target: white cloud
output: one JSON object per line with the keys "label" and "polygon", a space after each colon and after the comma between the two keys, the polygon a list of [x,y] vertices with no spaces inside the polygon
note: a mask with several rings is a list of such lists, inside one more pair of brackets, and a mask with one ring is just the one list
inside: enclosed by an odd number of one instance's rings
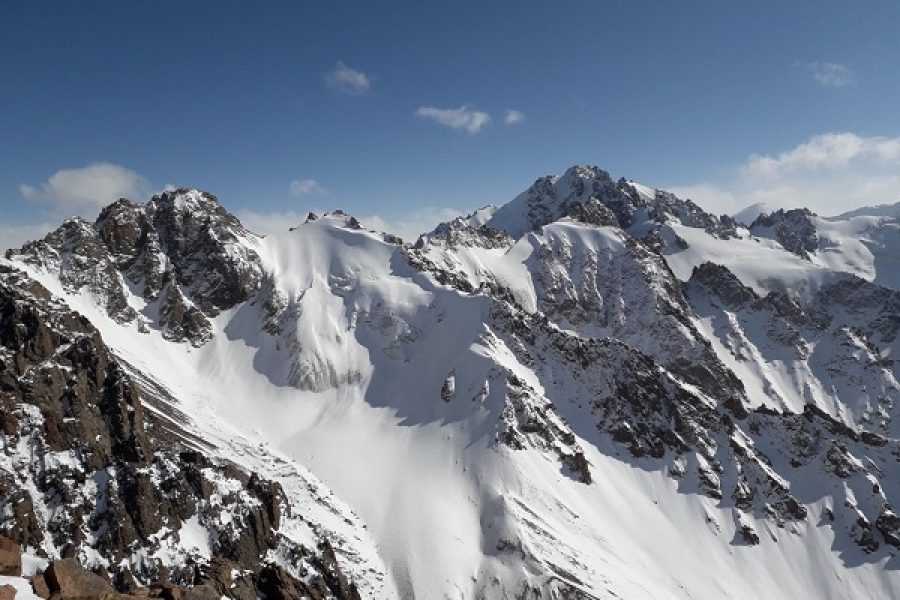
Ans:
{"label": "white cloud", "polygon": [[349,67],[339,60],[333,69],[324,75],[325,82],[327,86],[338,91],[349,94],[357,95],[365,93],[369,91],[371,87],[370,77],[363,72]]}
{"label": "white cloud", "polygon": [[407,242],[414,242],[420,234],[430,231],[442,222],[453,219],[465,213],[456,209],[448,207],[423,207],[401,217],[387,218],[376,215],[359,218],[364,227],[397,235]]}
{"label": "white cloud", "polygon": [[738,196],[725,184],[716,184],[709,182],[696,183],[678,186],[668,186],[663,188],[681,198],[692,200],[706,210],[718,214],[731,214],[747,205],[743,198]]}
{"label": "white cloud", "polygon": [[432,120],[453,129],[463,130],[471,134],[477,133],[491,121],[490,114],[476,110],[469,105],[464,105],[458,108],[439,108],[428,106],[420,107],[415,113],[418,117]]}
{"label": "white cloud", "polygon": [[518,124],[524,121],[526,115],[522,112],[517,110],[506,110],[504,117],[504,124],[509,125]]}
{"label": "white cloud", "polygon": [[829,133],[816,136],[792,149],[774,156],[762,155],[752,155],[748,161],[747,168],[751,174],[769,177],[780,175],[794,171],[843,168],[848,166],[854,161],[868,161],[882,164],[895,163],[900,159],[900,138],[872,137],[864,137],[851,133]]}
{"label": "white cloud", "polygon": [[830,133],[815,136],[791,149],[774,155],[752,155],[735,169],[730,180],[716,183],[704,182],[668,188],[681,197],[691,198],[708,210],[731,214],[751,204],[764,203],[774,208],[807,207],[824,216],[839,214],[858,207],[900,202],[900,137],[862,136],[851,133]]}
{"label": "white cloud", "polygon": [[144,177],[133,171],[122,166],[103,162],[97,162],[82,168],[64,169],[57,171],[45,182],[36,186],[24,183],[19,186],[20,192],[25,199],[51,207],[56,211],[68,215],[76,214],[94,216],[99,209],[120,198],[124,197],[135,200],[142,200],[151,194],[151,186]]}
{"label": "white cloud", "polygon": [[812,62],[805,65],[812,75],[815,81],[824,87],[833,88],[841,88],[852,84],[854,80],[853,72],[846,66],[841,64],[829,62]]}
{"label": "white cloud", "polygon": [[300,180],[294,180],[291,182],[289,187],[291,194],[298,196],[313,194],[322,194],[327,193],[315,179],[304,179]]}

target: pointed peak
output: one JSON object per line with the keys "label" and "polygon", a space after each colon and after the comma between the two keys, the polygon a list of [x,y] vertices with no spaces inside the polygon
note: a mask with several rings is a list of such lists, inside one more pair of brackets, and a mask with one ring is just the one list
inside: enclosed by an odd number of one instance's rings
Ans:
{"label": "pointed peak", "polygon": [[561,177],[561,179],[569,178],[590,179],[595,179],[612,180],[610,173],[596,166],[588,165],[573,165],[566,170]]}
{"label": "pointed peak", "polygon": [[218,210],[224,210],[215,195],[195,188],[179,188],[172,190],[167,190],[155,196],[150,200],[149,204],[164,210],[170,210],[174,209],[180,212],[186,211],[193,212],[199,210],[203,211]]}
{"label": "pointed peak", "polygon": [[623,179],[615,181],[608,172],[595,166],[575,165],[566,170],[561,176],[547,176],[539,179],[524,192],[498,210],[485,224],[490,227],[504,230],[515,238],[569,215],[575,205],[582,205],[594,199],[612,209],[622,227],[630,226],[634,207],[644,203],[637,191]]}

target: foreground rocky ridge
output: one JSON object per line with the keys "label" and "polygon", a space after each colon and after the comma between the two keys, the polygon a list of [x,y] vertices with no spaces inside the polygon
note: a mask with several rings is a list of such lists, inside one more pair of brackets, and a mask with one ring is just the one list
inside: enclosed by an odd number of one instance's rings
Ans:
{"label": "foreground rocky ridge", "polygon": [[[4,454],[0,466],[0,532],[46,561],[67,557],[101,570],[109,591],[134,592],[139,585],[180,586],[190,589],[203,585],[216,585],[215,597],[254,598],[265,590],[270,597],[359,597],[342,573],[326,539],[319,548],[298,547],[279,534],[283,519],[298,518],[285,513],[289,506],[279,485],[231,465],[213,462],[200,449],[146,421],[139,389],[108,350],[95,328],[22,272],[0,265],[0,397]],[[301,580],[280,566],[274,558],[281,553],[292,557],[292,572],[306,574]],[[51,570],[45,587],[51,592],[69,597]],[[232,581],[233,573],[241,573],[239,582]]]}
{"label": "foreground rocky ridge", "polygon": [[[849,592],[855,584],[875,596],[892,586],[892,561],[900,545],[897,364],[900,291],[817,265],[807,224],[815,222],[807,212],[758,218],[750,230],[729,218],[708,214],[691,201],[610,176],[595,167],[576,167],[559,177],[543,178],[510,204],[443,224],[413,244],[362,229],[358,221],[340,212],[310,219],[285,235],[262,239],[248,232],[209,195],[189,189],[170,192],[141,205],[122,200],[106,208],[94,224],[75,220],[6,257],[55,289],[119,339],[145,340],[196,367],[225,361],[238,374],[197,375],[199,384],[221,394],[222,410],[237,401],[244,380],[255,376],[278,391],[276,402],[258,398],[239,419],[273,406],[269,420],[317,423],[297,435],[270,424],[287,446],[323,427],[326,453],[351,449],[339,467],[315,463],[339,484],[343,469],[377,469],[379,436],[423,435],[422,455],[433,447],[457,465],[448,476],[442,459],[418,471],[414,460],[401,463],[412,485],[392,490],[394,473],[340,489],[382,499],[368,508],[382,552],[388,552],[400,596],[436,594],[459,588],[476,597],[595,597],[605,591],[634,598],[657,594],[608,579],[612,569],[596,567],[613,558],[596,539],[611,521],[591,521],[584,509],[626,482],[607,479],[622,466],[662,480],[703,515],[685,523],[687,530],[708,529],[716,549],[747,548],[746,561],[771,574],[765,555],[802,540],[835,562],[811,563],[810,575],[835,568],[828,585]],[[203,488],[244,491],[227,510],[251,520],[250,531],[278,530],[260,478],[250,478],[198,453],[162,454],[156,442],[177,429],[171,420],[135,429],[150,385],[129,393],[129,373],[138,378],[150,360],[129,341],[117,349],[135,360],[83,391],[83,398],[102,398],[110,385],[129,401],[97,404],[110,442],[90,450],[99,468],[111,461],[124,472],[133,461],[155,486],[178,491],[198,507],[163,510],[176,525],[205,515]],[[775,240],[769,255],[798,257],[817,270],[814,288],[795,289],[774,279],[769,290],[720,264],[702,260],[704,244],[741,250],[760,241],[754,234]],[[478,539],[439,529],[447,518],[423,518],[430,485],[459,505],[473,505]],[[375,414],[342,429],[327,424],[332,412],[341,420],[349,399],[395,413],[400,424],[368,432]],[[461,539],[478,559],[459,569],[467,575],[451,579],[452,564],[431,558],[416,562],[417,551],[432,557],[431,537],[448,546]],[[328,587],[329,545],[279,557]],[[119,537],[138,548],[156,543],[139,510],[134,517],[120,501],[134,526]],[[383,506],[411,499],[419,506],[382,526]],[[233,543],[212,551],[207,570],[242,553]],[[198,583],[197,557],[185,553],[173,561]],[[674,258],[698,255],[689,277],[677,277]],[[257,590],[272,578],[256,567],[247,588]],[[548,463],[566,481],[549,484],[539,477]],[[83,318],[85,348],[102,342]],[[319,445],[309,445],[295,456],[318,461]],[[663,491],[636,487],[634,502]],[[465,480],[465,493],[454,497],[453,476]],[[276,549],[263,536],[250,553]],[[117,561],[133,554],[100,546]],[[156,407],[175,406],[176,400],[161,393]],[[71,429],[72,444],[95,431]],[[78,555],[98,538],[90,527]],[[320,402],[322,413],[290,412]],[[455,435],[466,441],[462,450],[444,443]],[[854,579],[861,564],[879,574]],[[29,544],[48,537],[39,523]],[[427,438],[435,423],[449,433]],[[135,577],[149,583],[156,575],[138,571]],[[164,369],[146,375],[164,384]],[[354,445],[356,436],[369,441],[363,450]]]}

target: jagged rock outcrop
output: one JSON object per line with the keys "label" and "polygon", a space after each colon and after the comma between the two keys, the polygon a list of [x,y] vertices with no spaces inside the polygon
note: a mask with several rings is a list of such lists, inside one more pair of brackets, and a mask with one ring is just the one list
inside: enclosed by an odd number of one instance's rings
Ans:
{"label": "jagged rock outcrop", "polygon": [[505,230],[515,238],[569,215],[577,220],[594,224],[615,225],[627,231],[638,224],[647,228],[644,220],[652,225],[674,220],[689,227],[702,228],[719,237],[727,238],[736,235],[737,224],[730,216],[719,217],[706,212],[690,200],[683,200],[668,192],[653,190],[649,194],[624,179],[613,180],[607,172],[596,167],[578,166],[568,169],[561,177],[549,176],[538,179],[529,189],[496,211],[486,224],[490,228]]}
{"label": "jagged rock outcrop", "polygon": [[811,218],[816,216],[809,210],[804,208],[786,210],[780,209],[770,214],[762,214],[750,225],[749,229],[754,235],[775,239],[788,251],[807,259],[819,248],[817,229]]}
{"label": "jagged rock outcrop", "polygon": [[[896,311],[900,305],[900,293],[843,274],[833,282],[824,284],[811,298],[803,301],[784,292],[772,291],[762,297],[745,285],[727,268],[707,262],[695,269],[685,287],[687,297],[703,317],[712,318],[730,355],[753,372],[765,374],[777,357],[780,373],[808,380],[802,398],[785,386],[766,385],[763,391],[771,405],[799,410],[808,402],[833,411],[838,405],[848,421],[864,429],[894,436],[899,432],[893,409],[900,400],[899,368],[890,356],[895,345],[897,321]],[[857,382],[867,381],[862,389]]]}
{"label": "jagged rock outcrop", "polygon": [[[352,598],[340,572],[332,557],[318,555],[317,550],[294,546],[279,533],[286,500],[279,484],[211,460],[196,450],[156,438],[144,412],[140,390],[87,319],[75,313],[22,272],[0,264],[0,396],[3,418],[2,445],[6,458],[0,466],[0,532],[37,555],[64,558],[53,562],[43,577],[50,595],[57,597],[97,596],[113,592],[112,581],[124,592],[132,587],[130,581],[194,586],[197,567],[216,557],[232,561],[238,570],[258,573],[270,567],[269,551],[294,552],[305,557],[297,564],[308,564],[308,582],[296,581],[297,589],[318,589],[321,597]],[[8,540],[2,546],[5,568],[18,571],[13,555],[18,548]],[[103,567],[110,579],[83,571],[83,563]],[[231,594],[225,589],[215,597]]]}
{"label": "jagged rock outcrop", "polygon": [[[555,418],[567,429],[577,423],[567,439],[597,439],[585,423],[594,423],[637,460],[654,462],[675,478],[693,480],[687,488],[695,488],[741,513],[773,519],[780,528],[808,518],[804,504],[816,498],[797,496],[791,482],[809,477],[811,473],[832,477],[834,483],[850,479],[853,492],[829,497],[829,505],[846,508],[837,517],[848,535],[866,552],[876,551],[883,543],[896,546],[894,499],[889,498],[879,480],[900,467],[900,445],[896,440],[858,431],[841,423],[813,405],[807,405],[802,415],[762,408],[748,411],[739,399],[729,403],[716,394],[706,396],[660,368],[653,359],[616,340],[584,340],[558,330],[542,319],[508,306],[496,309],[494,320],[510,348],[520,348],[521,357],[541,379],[545,396],[562,397],[556,390],[568,389],[568,396],[591,401],[523,405],[516,422],[537,423],[549,413],[569,416]],[[753,298],[746,291],[726,289],[725,298]],[[503,439],[514,448],[521,446],[511,428]],[[707,279],[718,267],[704,267],[698,279]],[[561,429],[545,425],[531,429],[545,433]],[[565,379],[556,365],[567,364],[571,370]],[[745,540],[753,543],[752,527],[747,525]],[[860,527],[860,523],[881,523],[885,533],[874,526]],[[530,390],[520,382],[514,389]],[[565,434],[552,436],[566,440]]]}
{"label": "jagged rock outcrop", "polygon": [[53,561],[42,575],[52,598],[63,598],[96,597],[114,593],[114,589],[106,579],[83,568],[76,560],[70,558]]}
{"label": "jagged rock outcrop", "polygon": [[[189,188],[164,192],[142,205],[123,198],[105,208],[93,224],[78,218],[69,220],[42,240],[28,243],[20,249],[7,252],[7,257],[46,272],[57,273],[65,290],[73,293],[83,289],[91,293],[111,317],[122,323],[137,322],[140,328],[158,327],[173,341],[185,341],[198,346],[208,341],[210,332],[209,318],[248,299],[260,286],[264,276],[259,257],[252,243],[254,236],[210,194]],[[140,301],[129,301],[133,295]]]}

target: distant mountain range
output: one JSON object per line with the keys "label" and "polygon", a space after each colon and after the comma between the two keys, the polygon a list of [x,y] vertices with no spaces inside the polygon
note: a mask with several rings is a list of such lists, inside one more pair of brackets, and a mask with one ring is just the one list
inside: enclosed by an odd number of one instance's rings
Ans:
{"label": "distant mountain range", "polygon": [[863,209],[824,219],[805,209],[773,211],[754,206],[732,217],[712,215],[690,200],[610,175],[595,167],[576,166],[559,176],[543,177],[505,206],[480,208],[409,241],[365,228],[341,210],[308,218],[266,238],[250,232],[210,194],[189,188],[166,192],[143,204],[121,199],[103,210],[95,222],[70,218],[45,238],[8,252],[0,265],[0,533],[23,547],[26,576],[66,556],[97,572],[121,593],[181,586],[192,600],[274,598],[900,598],[900,336],[900,205]]}

